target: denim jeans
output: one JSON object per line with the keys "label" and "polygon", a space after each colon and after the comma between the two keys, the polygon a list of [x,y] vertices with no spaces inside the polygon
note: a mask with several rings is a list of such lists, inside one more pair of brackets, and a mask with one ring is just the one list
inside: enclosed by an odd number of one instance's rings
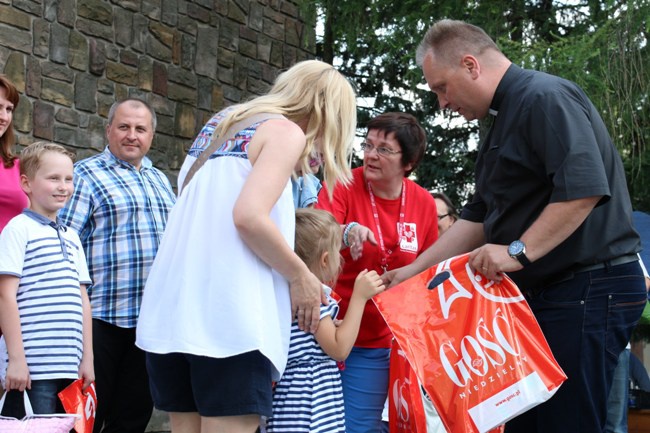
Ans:
{"label": "denim jeans", "polygon": [[345,368],[341,373],[344,397],[346,433],[374,433],[381,432],[383,428],[382,413],[388,392],[389,380],[389,367],[390,349],[354,347],[345,362]]}
{"label": "denim jeans", "polygon": [[527,300],[536,317],[554,355],[568,378],[552,398],[508,422],[506,426],[506,433],[563,433],[603,433],[607,409],[607,400],[619,355],[626,345],[646,303],[646,296],[644,278],[638,261],[588,272],[576,273],[572,277],[546,287],[532,295],[527,295]]}
{"label": "denim jeans", "polygon": [[607,404],[607,416],[605,428],[605,433],[628,433],[627,419],[628,407],[629,383],[629,373],[630,349],[626,348],[621,353],[615,370]]}
{"label": "denim jeans", "polygon": [[[30,403],[35,414],[44,414],[65,413],[59,399],[57,394],[71,383],[73,379],[52,379],[50,380],[35,380],[31,382],[31,388],[27,391]],[[16,390],[10,390],[7,395],[2,413],[3,416],[8,416],[20,419],[25,416],[23,393]]]}

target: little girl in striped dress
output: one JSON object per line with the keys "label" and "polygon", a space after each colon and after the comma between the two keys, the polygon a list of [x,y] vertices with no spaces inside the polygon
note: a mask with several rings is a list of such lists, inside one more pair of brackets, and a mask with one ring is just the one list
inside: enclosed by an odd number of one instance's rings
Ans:
{"label": "little girl in striped dress", "polygon": [[[344,320],[335,326],[338,305],[331,295],[331,289],[323,285],[329,304],[321,306],[319,327],[314,335],[300,330],[295,321],[292,326],[288,362],[284,374],[275,387],[273,401],[273,416],[268,420],[268,433],[303,432],[345,432],[343,393],[337,361],[344,361],[350,353],[357,336],[365,304],[371,298],[385,289],[380,277],[375,271],[362,271],[356,278],[353,294]],[[295,252],[321,281],[333,284],[338,276],[341,266],[341,258],[339,252],[341,245],[341,228],[333,216],[326,211],[307,208],[296,210],[296,227]]]}

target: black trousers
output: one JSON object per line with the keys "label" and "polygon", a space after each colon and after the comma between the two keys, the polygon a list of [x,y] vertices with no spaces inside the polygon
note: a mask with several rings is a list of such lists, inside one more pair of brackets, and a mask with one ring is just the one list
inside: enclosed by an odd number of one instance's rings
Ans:
{"label": "black trousers", "polygon": [[143,433],[151,417],[153,406],[145,363],[145,353],[135,346],[136,328],[122,328],[97,319],[93,319],[93,345],[97,400],[97,411],[93,433]]}

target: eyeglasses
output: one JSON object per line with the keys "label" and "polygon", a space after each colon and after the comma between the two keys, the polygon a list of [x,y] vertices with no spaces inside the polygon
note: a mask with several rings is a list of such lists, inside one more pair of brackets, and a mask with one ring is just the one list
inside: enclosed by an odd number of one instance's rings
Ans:
{"label": "eyeglasses", "polygon": [[401,151],[397,151],[390,149],[386,147],[377,147],[364,141],[361,145],[361,149],[364,153],[368,153],[368,154],[372,152],[372,150],[376,150],[378,154],[383,157],[388,157],[392,155],[402,153]]}
{"label": "eyeglasses", "polygon": [[439,221],[450,215],[448,212],[447,214],[439,215],[437,215],[438,221]]}

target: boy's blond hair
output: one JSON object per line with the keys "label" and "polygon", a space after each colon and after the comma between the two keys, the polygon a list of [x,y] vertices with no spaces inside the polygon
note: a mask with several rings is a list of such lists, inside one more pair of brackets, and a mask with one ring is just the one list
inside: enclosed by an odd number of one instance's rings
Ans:
{"label": "boy's blond hair", "polygon": [[69,157],[72,161],[74,163],[76,157],[73,153],[69,151],[62,146],[57,144],[45,141],[38,141],[31,144],[21,151],[20,158],[20,174],[32,180],[40,167],[43,155],[48,152],[55,152]]}
{"label": "boy's blond hair", "polygon": [[[322,280],[326,277],[320,274],[319,261],[324,252],[328,252],[331,256],[339,253],[342,235],[340,226],[332,214],[326,211],[312,208],[300,208],[296,210],[296,221],[295,252],[307,265],[310,270],[318,277]],[[340,270],[332,268],[327,270],[332,276],[337,277]],[[329,263],[335,263],[333,256]]]}

